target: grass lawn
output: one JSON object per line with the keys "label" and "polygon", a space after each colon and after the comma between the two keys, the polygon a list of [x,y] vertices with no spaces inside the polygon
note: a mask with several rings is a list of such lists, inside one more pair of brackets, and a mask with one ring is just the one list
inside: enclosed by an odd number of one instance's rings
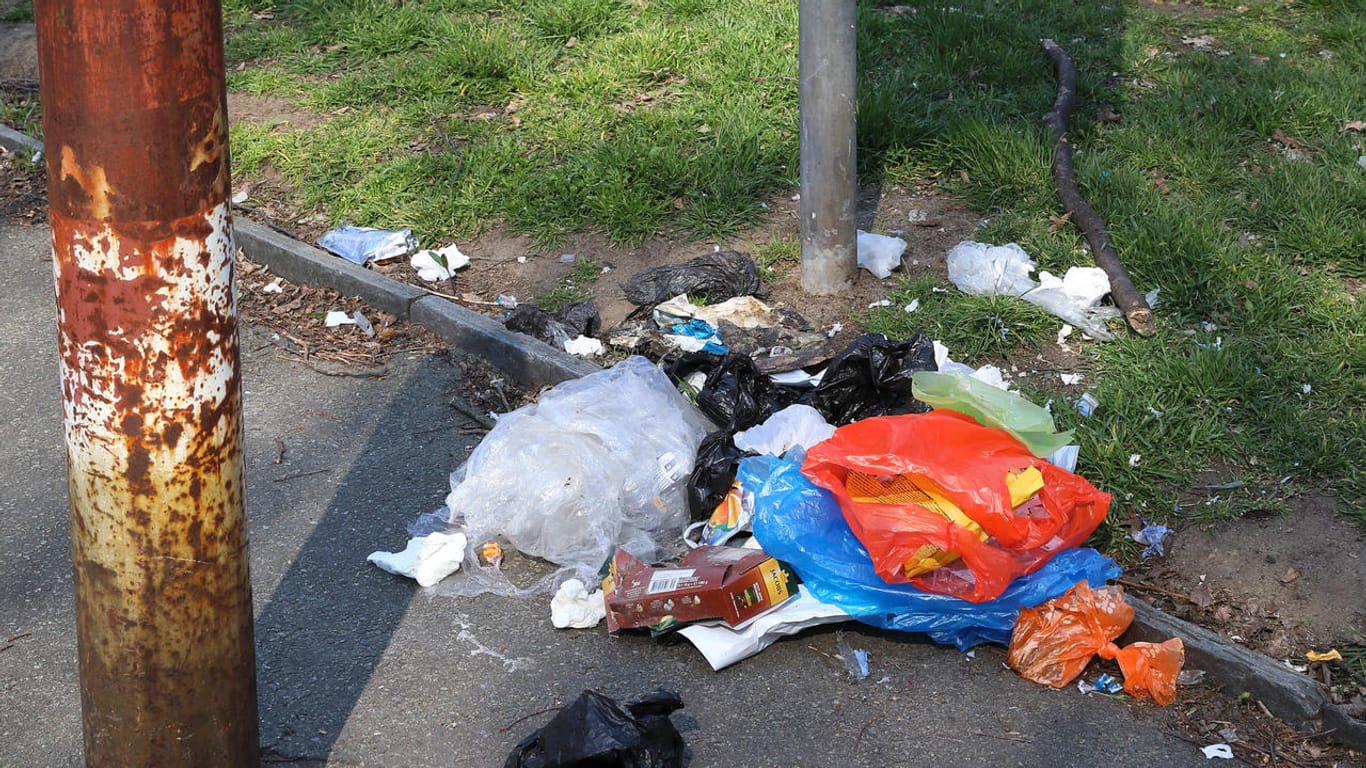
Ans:
{"label": "grass lawn", "polygon": [[[1335,494],[1344,513],[1366,524],[1366,311],[1366,86],[1366,18],[1355,0],[1102,0],[1061,4],[1051,0],[859,2],[859,168],[864,181],[911,188],[932,183],[962,198],[985,218],[981,241],[1019,243],[1051,272],[1091,261],[1078,230],[1063,223],[1050,172],[1051,148],[1039,119],[1052,103],[1056,83],[1037,41],[1053,37],[1075,58],[1081,77],[1071,133],[1082,192],[1106,219],[1120,254],[1141,290],[1160,289],[1157,337],[1070,343],[1101,406],[1089,419],[1076,413],[1062,387],[1025,393],[1052,406],[1061,427],[1075,427],[1083,448],[1080,472],[1117,498],[1101,546],[1119,546],[1125,519],[1135,514],[1161,521],[1202,521],[1287,506],[1302,492]],[[231,91],[274,98],[323,117],[303,130],[279,130],[267,120],[233,125],[235,174],[279,173],[298,191],[300,208],[371,226],[410,226],[425,243],[474,236],[495,221],[549,249],[569,234],[591,229],[627,244],[661,233],[678,238],[726,237],[760,220],[764,197],[793,189],[797,180],[797,2],[786,0],[224,0]],[[900,285],[890,310],[864,318],[871,328],[899,336],[922,330],[944,340],[962,361],[985,365],[1054,346],[1057,322],[1023,301],[969,297],[923,277]],[[914,297],[923,308],[911,316],[897,309]],[[790,241],[767,249],[791,255]]]}

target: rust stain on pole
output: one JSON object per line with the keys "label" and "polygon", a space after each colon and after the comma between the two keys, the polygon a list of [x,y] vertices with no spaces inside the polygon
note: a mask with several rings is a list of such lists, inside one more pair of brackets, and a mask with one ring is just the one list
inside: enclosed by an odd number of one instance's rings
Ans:
{"label": "rust stain on pole", "polygon": [[234,284],[220,6],[214,0],[49,0],[36,5],[63,388],[86,762],[90,766],[257,765],[258,753],[254,653],[243,492],[239,357]]}

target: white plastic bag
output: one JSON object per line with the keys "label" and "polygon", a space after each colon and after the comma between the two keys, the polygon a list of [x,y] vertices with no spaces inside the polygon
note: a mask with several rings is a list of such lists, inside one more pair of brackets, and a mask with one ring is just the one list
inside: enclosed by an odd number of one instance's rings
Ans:
{"label": "white plastic bag", "polygon": [[856,237],[857,265],[865,269],[881,280],[887,278],[896,267],[900,266],[901,257],[907,246],[906,241],[900,238],[870,233],[858,229]]}
{"label": "white plastic bag", "polygon": [[1113,340],[1113,336],[1105,326],[1105,321],[1120,317],[1122,313],[1117,308],[1100,306],[1100,301],[1110,290],[1109,280],[1103,269],[1096,267],[1071,267],[1061,280],[1046,271],[1040,272],[1040,286],[1022,294],[1021,298],[1042,308],[1069,323],[1076,326],[1093,338],[1101,340]]}
{"label": "white plastic bag", "polygon": [[[631,357],[612,368],[561,384],[543,394],[538,402],[501,417],[461,468],[452,475],[452,490],[447,499],[450,523],[464,526],[472,543],[500,537],[522,552],[572,569],[587,581],[618,545],[644,561],[656,561],[679,545],[688,517],[686,486],[700,441],[711,426],[674,388],[666,375],[643,357]],[[453,589],[460,594],[505,590],[494,587],[471,590]]]}
{"label": "white plastic bag", "polygon": [[831,437],[836,431],[814,407],[802,404],[794,404],[775,413],[763,423],[747,430],[738,432],[733,436],[734,444],[742,451],[780,456],[796,445],[806,449]]}
{"label": "white plastic bag", "polygon": [[972,241],[963,241],[951,249],[946,256],[948,275],[951,282],[961,290],[972,295],[987,296],[993,295],[1018,296],[1035,287],[1037,283],[1029,276],[1037,265],[1017,243],[1010,243],[1001,247]]}

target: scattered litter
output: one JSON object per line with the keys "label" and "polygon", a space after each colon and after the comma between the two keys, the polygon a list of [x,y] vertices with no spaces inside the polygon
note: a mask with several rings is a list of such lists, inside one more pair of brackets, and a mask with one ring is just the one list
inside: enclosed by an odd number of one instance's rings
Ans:
{"label": "scattered litter", "polygon": [[651,568],[620,548],[612,558],[608,577],[603,581],[609,631],[614,633],[622,629],[648,627],[657,635],[696,621],[720,620],[732,627],[739,626],[796,596],[797,578],[787,567],[761,550],[723,546],[702,546],[690,551],[673,567]]}
{"label": "scattered litter", "polygon": [[1101,673],[1089,686],[1092,691],[1109,694],[1116,694],[1123,690],[1123,686],[1120,681],[1107,673]]}
{"label": "scattered litter", "polygon": [[1106,321],[1120,315],[1115,307],[1100,307],[1099,302],[1109,291],[1109,279],[1099,267],[1071,267],[1061,280],[1045,270],[1039,274],[1040,282],[1036,283],[1030,276],[1036,264],[1018,244],[1010,243],[1004,246],[996,246],[964,240],[951,249],[946,257],[950,281],[961,290],[972,295],[987,296],[995,295],[1018,296],[1050,312],[1096,339],[1110,340],[1114,337],[1105,327]]}
{"label": "scattered litter", "polygon": [[1319,652],[1311,650],[1306,653],[1306,658],[1311,662],[1342,661],[1343,657],[1339,650],[1333,649],[1327,652]]}
{"label": "scattered litter", "polygon": [[355,318],[343,311],[333,310],[326,314],[324,322],[325,326],[330,328],[345,325],[352,325],[356,324]]}
{"label": "scattered litter", "polygon": [[1060,379],[1064,385],[1072,386],[1081,383],[1085,377],[1081,374],[1069,373],[1059,374]]}
{"label": "scattered litter", "polygon": [[719,330],[704,320],[694,318],[687,322],[674,325],[670,328],[670,333],[664,335],[664,340],[671,345],[685,352],[700,352],[721,356],[726,355],[729,351],[719,335]]}
{"label": "scattered litter", "polygon": [[1155,419],[1161,419],[1165,417],[1165,412],[1157,409],[1151,406],[1147,406],[1146,409]]}
{"label": "scattered litter", "polygon": [[1366,154],[1358,158],[1357,164],[1364,170],[1366,170]]}
{"label": "scattered litter", "polygon": [[1065,340],[1069,337],[1074,330],[1072,325],[1064,323],[1060,330],[1057,332],[1056,343],[1058,346],[1066,348]]}
{"label": "scattered litter", "polygon": [[877,301],[873,302],[868,305],[868,308],[871,309],[890,306],[892,303],[890,299],[884,299]]}
{"label": "scattered litter", "polygon": [[1130,534],[1129,539],[1146,546],[1140,555],[1145,559],[1152,557],[1165,557],[1164,544],[1166,538],[1174,531],[1159,524],[1152,524],[1144,520],[1143,528],[1136,532]]}
{"label": "scattered litter", "polygon": [[657,324],[663,328],[693,319],[699,319],[717,328],[724,321],[742,328],[758,328],[774,324],[773,310],[763,302],[751,296],[736,296],[717,304],[702,306],[693,305],[686,294],[681,294],[657,305],[653,312]]}
{"label": "scattered litter", "polygon": [[374,228],[344,225],[326,233],[317,239],[318,245],[333,253],[354,263],[363,265],[369,262],[381,262],[400,257],[409,253],[417,247],[417,242],[410,229],[394,230],[382,230]]}
{"label": "scattered litter", "polygon": [[1302,394],[1307,395],[1312,392],[1312,385],[1307,383],[1303,383],[1300,388]]}
{"label": "scattered litter", "polygon": [[843,325],[839,322],[834,322],[830,328],[827,333],[828,338],[833,338],[839,333],[843,330]]}
{"label": "scattered litter", "polygon": [[567,253],[565,254],[561,254],[559,258],[559,263],[565,264],[574,263],[576,259],[576,255],[571,253]]}
{"label": "scattered litter", "polygon": [[760,652],[782,637],[792,635],[810,627],[849,620],[849,615],[839,608],[821,601],[809,592],[805,586],[799,586],[797,596],[780,606],[756,618],[739,628],[732,628],[721,623],[697,623],[680,628],[678,632],[691,642],[704,656],[713,669],[717,671]]}
{"label": "scattered litter", "polygon": [[360,310],[355,310],[351,315],[352,321],[361,331],[371,338],[376,337],[376,332],[373,326],[370,322]]}
{"label": "scattered litter", "polygon": [[809,399],[809,404],[822,413],[830,423],[839,426],[873,416],[923,412],[930,407],[912,396],[912,378],[917,372],[935,370],[935,356],[933,342],[924,334],[917,334],[905,340],[893,340],[881,334],[869,333],[859,336],[829,362],[821,380]]}
{"label": "scattered litter", "polygon": [[518,301],[515,296],[508,294],[503,294],[501,293],[496,296],[495,302],[498,306],[509,309],[515,309],[518,305]]}
{"label": "scattered litter", "polygon": [[637,702],[623,706],[615,700],[596,691],[585,690],[575,701],[560,710],[549,722],[516,745],[504,764],[504,768],[572,768],[576,766],[631,766],[641,768],[683,768],[686,744],[668,715],[684,706],[677,693],[662,690]]}
{"label": "scattered litter", "polygon": [[527,263],[528,259],[525,255],[516,257],[516,263],[523,264]]}
{"label": "scattered litter", "polygon": [[918,310],[920,306],[920,302],[919,299],[912,299],[910,303],[906,304],[903,308],[904,312],[909,314]]}
{"label": "scattered litter", "polygon": [[1094,394],[1090,392],[1085,392],[1075,403],[1075,407],[1079,415],[1089,418],[1099,406],[1099,401]]}
{"label": "scattered litter", "polygon": [[564,348],[568,353],[580,357],[593,357],[601,355],[605,352],[605,346],[597,339],[581,335],[564,342]]}
{"label": "scattered litter", "polygon": [[1182,669],[1178,675],[1177,682],[1179,686],[1186,686],[1199,685],[1204,682],[1206,675],[1206,671],[1202,669]]}
{"label": "scattered litter", "polygon": [[900,266],[902,256],[908,244],[901,238],[875,234],[858,230],[856,239],[857,265],[873,274],[877,278],[884,279],[890,276],[892,271]]}
{"label": "scattered litter", "polygon": [[1202,752],[1207,759],[1234,759],[1234,754],[1230,745],[1223,743],[1202,747]]}
{"label": "scattered litter", "polygon": [[738,296],[751,295],[758,292],[761,286],[757,266],[750,256],[736,251],[721,251],[697,257],[683,264],[651,267],[636,273],[622,286],[626,299],[637,305],[652,305],[681,294],[704,295],[714,302]]}
{"label": "scattered litter", "polygon": [[415,269],[422,280],[429,282],[438,282],[450,279],[456,271],[469,265],[470,261],[469,257],[462,253],[455,243],[437,250],[419,250],[410,257],[410,266]]}
{"label": "scattered litter", "polygon": [[265,286],[261,289],[263,293],[274,294],[282,294],[284,289],[280,279],[277,279]]}
{"label": "scattered litter", "polygon": [[573,628],[584,629],[597,626],[606,616],[606,608],[602,592],[598,589],[589,594],[582,580],[571,578],[562,583],[551,601],[551,616],[553,626],[559,629]]}
{"label": "scattered litter", "polygon": [[843,629],[836,632],[836,646],[850,676],[858,680],[866,679],[870,675],[868,656],[868,651],[864,649],[855,649],[847,642]]}
{"label": "scattered litter", "polygon": [[415,579],[420,586],[431,587],[459,569],[463,561],[467,542],[464,533],[449,534],[436,532],[428,535],[411,538],[404,550],[397,552],[376,551],[367,556],[367,561],[390,573]]}
{"label": "scattered litter", "polygon": [[1137,453],[1133,453],[1129,455],[1128,462],[1129,467],[1136,467],[1140,464],[1141,460],[1141,454]]}

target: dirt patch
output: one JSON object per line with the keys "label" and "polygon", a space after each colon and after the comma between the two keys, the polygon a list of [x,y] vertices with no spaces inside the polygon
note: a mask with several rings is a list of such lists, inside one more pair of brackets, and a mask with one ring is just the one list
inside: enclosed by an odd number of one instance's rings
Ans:
{"label": "dirt patch", "polygon": [[35,25],[31,23],[0,23],[0,82],[8,81],[37,84],[38,79],[38,61]]}
{"label": "dirt patch", "polygon": [[1129,570],[1129,579],[1159,585],[1176,596],[1151,593],[1169,613],[1217,630],[1232,639],[1271,656],[1303,663],[1308,650],[1325,651],[1341,644],[1366,642],[1366,599],[1361,590],[1366,581],[1366,532],[1342,517],[1337,500],[1321,496],[1304,496],[1287,504],[1291,510],[1273,517],[1224,521],[1204,531],[1193,527],[1174,536],[1165,559],[1151,559]]}
{"label": "dirt patch", "polygon": [[314,129],[324,124],[329,119],[328,115],[299,107],[286,98],[272,95],[259,95],[237,92],[229,92],[227,98],[230,123],[244,123],[248,122],[269,125],[274,133],[289,133]]}

